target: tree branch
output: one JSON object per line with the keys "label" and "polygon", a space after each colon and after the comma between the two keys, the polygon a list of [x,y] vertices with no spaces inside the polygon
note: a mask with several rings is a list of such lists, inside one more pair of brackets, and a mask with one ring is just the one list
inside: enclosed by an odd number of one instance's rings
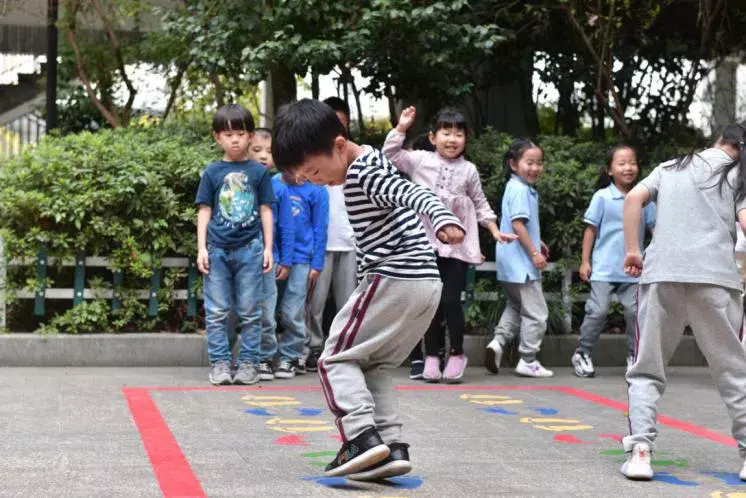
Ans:
{"label": "tree branch", "polygon": [[126,125],[129,121],[131,111],[137,91],[128,77],[125,70],[125,66],[120,45],[117,37],[112,27],[111,22],[106,13],[100,0],[91,0],[95,8],[102,20],[104,25],[105,31],[112,47],[119,72],[122,79],[129,92],[128,100],[124,108],[123,115]]}
{"label": "tree branch", "polygon": [[112,112],[104,106],[97,96],[90,83],[85,66],[76,38],[76,28],[74,20],[77,14],[77,3],[73,6],[73,10],[70,14],[73,20],[68,28],[68,40],[74,51],[77,68],[79,77],[83,83],[89,97],[102,115],[112,127],[117,128],[120,124],[115,112]]}
{"label": "tree branch", "polygon": [[183,64],[179,67],[177,73],[171,83],[171,91],[168,102],[163,115],[161,123],[164,123],[169,115],[173,105],[175,102],[177,94],[181,84],[181,82],[185,73],[192,61],[192,59],[189,59]]}

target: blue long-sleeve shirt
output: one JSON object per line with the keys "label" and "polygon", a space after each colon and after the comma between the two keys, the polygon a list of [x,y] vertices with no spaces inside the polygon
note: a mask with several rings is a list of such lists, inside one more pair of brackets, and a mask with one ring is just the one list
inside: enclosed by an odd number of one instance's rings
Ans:
{"label": "blue long-sleeve shirt", "polygon": [[[307,182],[301,185],[294,185],[286,184],[292,208],[292,212],[295,230],[295,240],[292,260],[292,264],[310,264],[311,268],[319,271],[323,270],[326,249],[329,212],[328,194],[325,188]],[[281,175],[277,174],[274,178],[282,182]]]}
{"label": "blue long-sleeve shirt", "polygon": [[295,231],[292,205],[287,187],[279,178],[273,177],[271,183],[277,202],[272,204],[272,211],[274,223],[274,234],[273,255],[275,261],[282,266],[290,267],[293,262],[293,257],[295,241]]}

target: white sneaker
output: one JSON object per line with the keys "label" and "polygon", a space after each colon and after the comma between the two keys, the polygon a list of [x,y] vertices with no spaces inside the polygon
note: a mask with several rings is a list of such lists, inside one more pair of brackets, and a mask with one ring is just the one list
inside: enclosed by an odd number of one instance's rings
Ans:
{"label": "white sneaker", "polygon": [[651,464],[651,452],[647,443],[637,443],[634,447],[626,462],[621,466],[621,471],[629,480],[651,480],[654,473]]}
{"label": "white sneaker", "polygon": [[493,374],[497,374],[499,370],[500,365],[503,352],[502,347],[496,337],[487,346],[485,352],[485,366],[488,371]]}
{"label": "white sneaker", "polygon": [[538,360],[534,360],[531,362],[525,362],[522,357],[519,361],[515,371],[519,375],[529,377],[543,378],[547,377],[551,377],[554,375],[553,371],[544,368]]}
{"label": "white sneaker", "polygon": [[590,356],[583,351],[576,351],[570,360],[574,368],[575,376],[587,378],[594,377],[595,373],[594,367]]}
{"label": "white sneaker", "polygon": [[744,463],[742,468],[739,474],[739,477],[741,481],[746,481],[746,460],[744,460]]}

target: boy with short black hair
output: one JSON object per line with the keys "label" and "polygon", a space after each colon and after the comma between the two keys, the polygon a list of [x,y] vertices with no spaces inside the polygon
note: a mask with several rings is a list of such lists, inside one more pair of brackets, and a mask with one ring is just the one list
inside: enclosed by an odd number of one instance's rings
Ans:
{"label": "boy with short black hair", "polygon": [[[324,312],[331,289],[334,300],[335,311],[339,311],[357,286],[355,245],[353,231],[345,207],[342,186],[325,186],[328,196],[329,218],[323,270],[313,286],[309,288],[309,305],[306,319],[307,327],[306,345],[310,351],[305,366],[310,371],[316,371],[318,362],[322,352],[325,337],[329,331],[323,329]],[[349,107],[346,102],[338,97],[330,97],[322,101],[333,109],[349,136]]]}
{"label": "boy with short black hair", "polygon": [[457,218],[428,190],[403,179],[380,151],[347,140],[344,127],[332,109],[321,102],[305,99],[282,107],[276,118],[273,152],[277,168],[320,185],[343,185],[346,208],[355,236],[360,283],[334,320],[318,366],[323,390],[344,442],[337,456],[326,468],[326,476],[348,475],[351,479],[369,480],[404,474],[411,470],[407,444],[401,442],[401,428],[392,385],[386,369],[399,366],[425,332],[438,306],[442,286],[433,250],[417,214],[428,216],[441,242],[457,244],[463,242],[464,232]]}
{"label": "boy with short black hair", "polygon": [[[239,105],[229,105],[219,108],[213,120],[212,129],[214,138],[224,151],[223,159],[209,164],[202,175],[195,202],[199,207],[197,225],[198,254],[197,263],[199,269],[204,275],[204,297],[207,345],[211,367],[209,379],[212,384],[253,384],[259,380],[255,365],[259,362],[262,276],[273,268],[272,241],[272,214],[270,205],[275,201],[269,174],[264,167],[248,158],[248,149],[254,132],[254,120],[249,111]],[[233,377],[230,371],[231,357],[227,329],[233,308],[238,315],[241,332],[237,371]]]}

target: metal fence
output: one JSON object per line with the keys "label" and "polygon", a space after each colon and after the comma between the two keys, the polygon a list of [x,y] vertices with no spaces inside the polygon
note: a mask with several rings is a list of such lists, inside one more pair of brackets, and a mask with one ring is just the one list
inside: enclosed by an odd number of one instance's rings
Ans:
{"label": "metal fence", "polygon": [[20,153],[27,144],[36,144],[46,132],[46,122],[37,112],[33,111],[15,118],[5,123],[0,123],[0,160],[10,158]]}

